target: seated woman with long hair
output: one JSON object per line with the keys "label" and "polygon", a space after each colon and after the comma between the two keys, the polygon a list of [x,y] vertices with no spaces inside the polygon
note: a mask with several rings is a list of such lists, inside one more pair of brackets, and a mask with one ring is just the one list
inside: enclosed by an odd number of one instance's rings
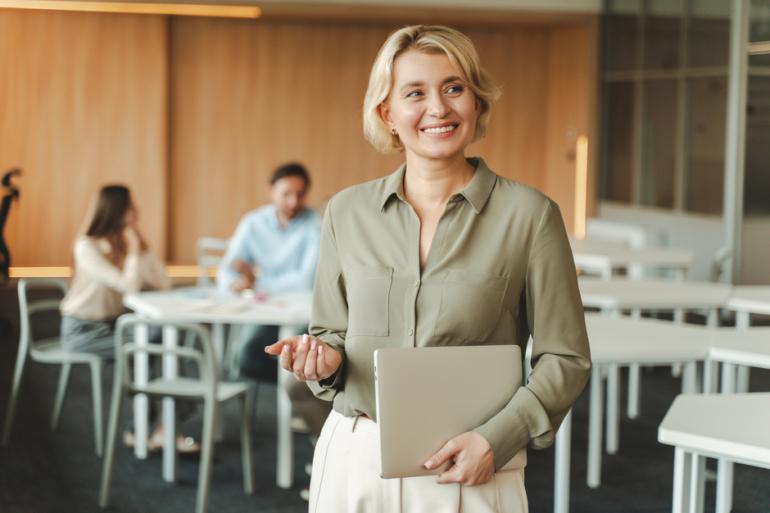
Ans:
{"label": "seated woman with long hair", "polygon": [[[114,360],[114,331],[116,319],[125,312],[123,301],[124,294],[154,289],[166,289],[170,287],[170,281],[161,262],[150,250],[138,224],[139,215],[128,188],[122,185],[106,185],[100,190],[93,212],[84,234],[77,237],[74,246],[74,271],[70,289],[61,304],[62,322],[61,331],[64,348],[71,351],[91,353],[108,360]],[[194,451],[198,447],[190,437],[178,443],[180,450]],[[151,449],[160,444],[162,427],[158,426],[151,437]],[[123,437],[130,446],[133,442],[133,436],[127,432]]]}

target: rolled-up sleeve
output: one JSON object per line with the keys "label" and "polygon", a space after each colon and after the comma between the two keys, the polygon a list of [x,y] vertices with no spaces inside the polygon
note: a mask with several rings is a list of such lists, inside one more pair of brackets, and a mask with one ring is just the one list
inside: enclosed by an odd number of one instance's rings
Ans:
{"label": "rolled-up sleeve", "polygon": [[343,363],[334,375],[324,380],[307,382],[310,388],[317,397],[329,401],[333,399],[343,384],[345,361],[345,340],[348,323],[348,308],[344,281],[334,229],[333,214],[333,200],[330,200],[322,223],[319,254],[313,292],[313,301],[311,321],[309,328],[310,334],[322,340],[341,353],[343,357]]}
{"label": "rolled-up sleeve", "polygon": [[534,449],[546,448],[553,443],[556,430],[587,383],[591,367],[590,353],[582,304],[577,284],[577,277],[570,247],[562,219],[557,206],[551,200],[547,200],[530,247],[521,315],[526,316],[527,326],[533,337],[532,365],[533,369],[526,385],[518,390],[503,410],[475,430],[487,439],[493,450],[496,469],[500,468],[521,449],[529,444]]}

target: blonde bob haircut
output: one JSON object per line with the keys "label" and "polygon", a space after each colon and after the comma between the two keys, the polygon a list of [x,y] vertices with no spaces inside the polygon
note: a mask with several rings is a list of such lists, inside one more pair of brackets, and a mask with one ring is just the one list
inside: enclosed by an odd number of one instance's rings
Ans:
{"label": "blonde bob haircut", "polygon": [[414,25],[402,28],[392,33],[381,47],[372,67],[363,107],[363,128],[365,138],[381,153],[401,151],[403,147],[399,137],[391,133],[388,127],[380,116],[379,106],[389,98],[393,84],[393,69],[395,60],[403,53],[411,49],[430,54],[444,54],[462,71],[463,77],[474,94],[481,110],[477,119],[473,141],[480,139],[484,136],[489,118],[491,105],[499,96],[499,90],[491,82],[485,70],[482,69],[477,52],[471,40],[460,32],[449,27],[434,25]]}

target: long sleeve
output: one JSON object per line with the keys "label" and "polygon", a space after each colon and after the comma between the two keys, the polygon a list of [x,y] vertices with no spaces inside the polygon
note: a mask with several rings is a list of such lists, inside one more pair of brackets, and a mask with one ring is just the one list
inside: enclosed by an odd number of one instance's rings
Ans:
{"label": "long sleeve", "polygon": [[123,294],[141,291],[142,280],[139,255],[130,254],[126,256],[122,271],[105,257],[92,242],[84,238],[77,241],[74,250],[78,271],[86,273],[91,279],[101,283]]}
{"label": "long sleeve", "polygon": [[343,363],[333,376],[319,382],[307,382],[310,388],[316,396],[330,402],[342,386],[345,363],[345,341],[348,324],[348,308],[344,280],[333,225],[333,200],[330,200],[322,223],[320,249],[313,293],[312,317],[309,329],[310,334],[321,339],[343,355]]}
{"label": "long sleeve", "polygon": [[254,255],[251,255],[248,248],[248,233],[249,227],[248,218],[244,216],[241,220],[233,236],[230,240],[224,256],[220,262],[217,273],[217,287],[220,292],[230,292],[231,285],[238,275],[232,268],[232,265],[235,260],[243,260],[254,264]]}
{"label": "long sleeve", "polygon": [[319,237],[318,226],[316,223],[315,229],[305,245],[303,250],[304,254],[300,265],[298,269],[278,274],[267,274],[258,278],[258,289],[271,294],[277,294],[287,292],[294,292],[312,289],[318,260],[319,250]]}
{"label": "long sleeve", "polygon": [[500,468],[519,450],[529,444],[536,449],[548,447],[553,443],[556,430],[587,382],[591,366],[590,353],[581,298],[579,293],[574,263],[563,222],[557,206],[548,200],[533,239],[528,259],[522,315],[526,317],[526,325],[533,337],[532,363],[533,369],[526,386],[520,388],[503,410],[475,430],[488,440],[493,450],[496,468]]}
{"label": "long sleeve", "polygon": [[141,269],[142,288],[148,287],[154,290],[165,290],[171,288],[171,282],[166,273],[164,266],[156,256],[148,251],[141,255],[140,265]]}

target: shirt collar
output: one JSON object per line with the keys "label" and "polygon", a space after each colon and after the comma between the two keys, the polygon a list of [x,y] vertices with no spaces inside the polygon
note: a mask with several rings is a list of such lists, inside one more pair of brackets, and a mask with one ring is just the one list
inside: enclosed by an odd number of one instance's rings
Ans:
{"label": "shirt collar", "polygon": [[[492,172],[481,158],[474,157],[465,159],[476,169],[472,178],[466,186],[451,198],[463,197],[469,203],[477,215],[483,210],[495,185],[497,176]],[[391,199],[394,195],[404,202],[403,185],[403,180],[406,169],[405,162],[393,173],[386,178],[380,205],[383,212]]]}
{"label": "shirt collar", "polygon": [[291,227],[295,224],[302,221],[307,212],[307,208],[303,208],[296,216],[289,220],[286,226],[283,226],[279,223],[277,209],[274,204],[269,204],[269,209],[267,217],[267,221],[269,225],[272,229],[276,231],[283,230],[287,229]]}

